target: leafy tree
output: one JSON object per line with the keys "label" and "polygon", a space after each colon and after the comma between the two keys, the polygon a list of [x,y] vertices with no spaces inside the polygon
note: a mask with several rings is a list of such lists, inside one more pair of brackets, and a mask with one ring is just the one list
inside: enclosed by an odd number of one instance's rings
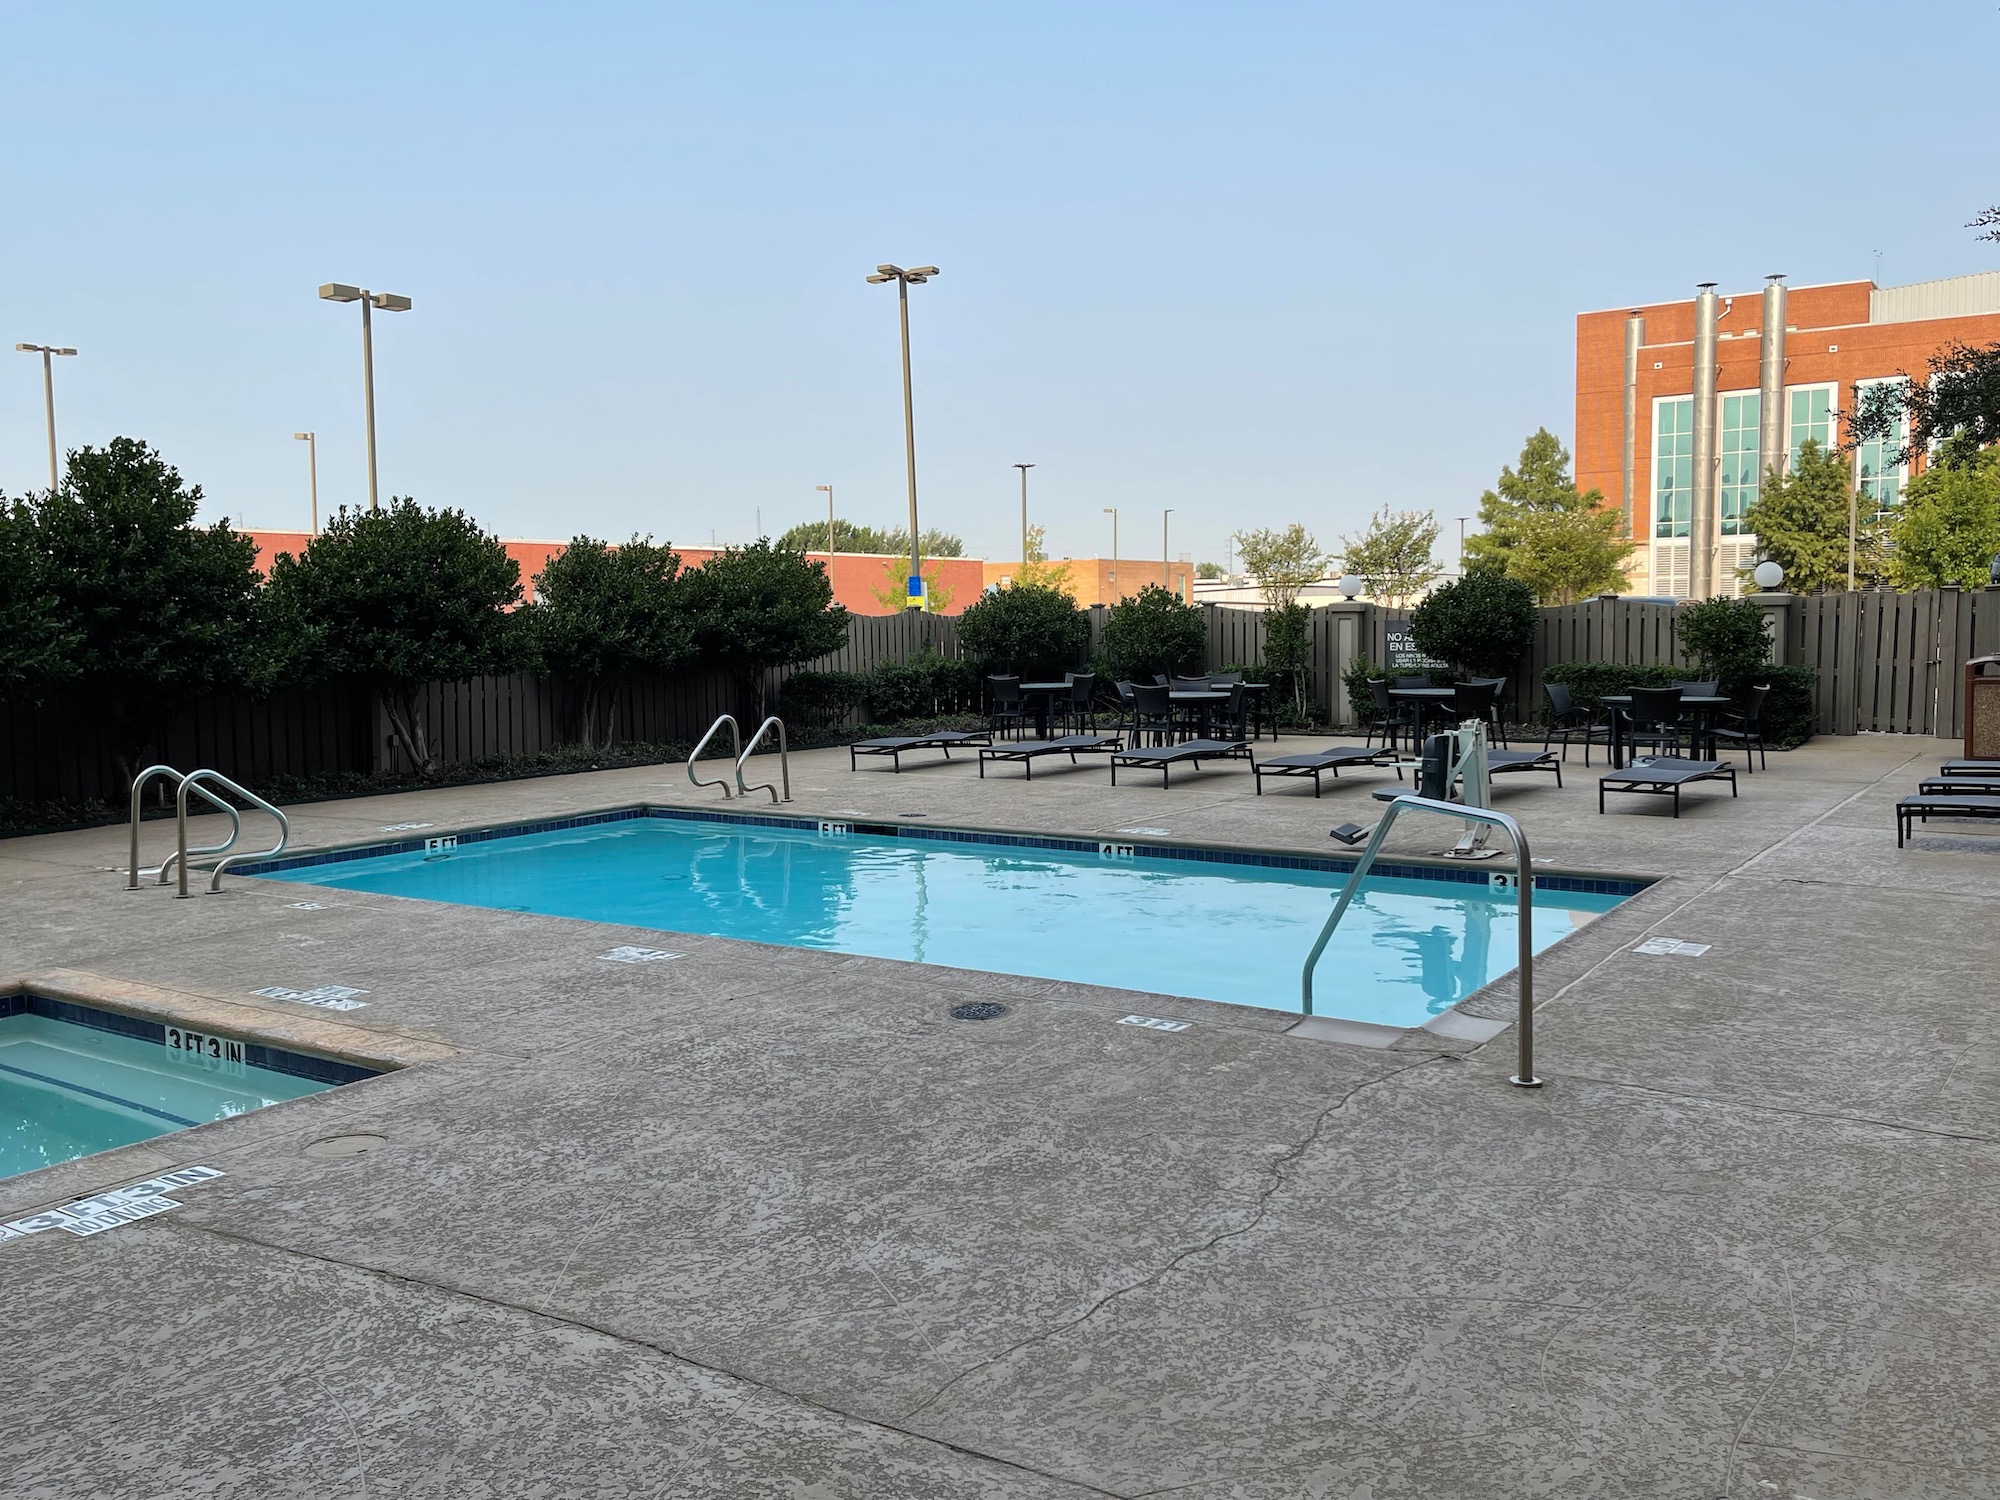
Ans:
{"label": "leafy tree", "polygon": [[1275,684],[1289,687],[1293,705],[1300,717],[1304,716],[1310,664],[1309,608],[1296,601],[1266,612],[1263,663]]}
{"label": "leafy tree", "polygon": [[1206,656],[1207,627],[1202,608],[1181,600],[1164,586],[1147,584],[1139,592],[1109,607],[1102,642],[1112,670],[1118,679],[1150,682],[1155,674],[1198,671]]}
{"label": "leafy tree", "polygon": [[[907,584],[908,555],[902,554],[891,558],[885,567],[883,583],[871,587],[871,594],[884,608],[892,611],[906,609],[908,605]],[[939,613],[947,611],[956,597],[956,590],[943,583],[941,570],[926,566],[922,574],[925,585],[923,607],[926,612]]]}
{"label": "leafy tree", "polygon": [[1571,478],[1569,453],[1547,428],[1540,428],[1525,441],[1518,468],[1504,467],[1495,488],[1481,494],[1479,517],[1484,531],[1466,539],[1467,571],[1494,571],[1527,584],[1541,602],[1557,605],[1628,586],[1625,560],[1633,545],[1623,534],[1623,518],[1596,489],[1580,493]]}
{"label": "leafy tree", "polygon": [[1718,597],[1686,605],[1676,613],[1675,626],[1679,647],[1697,676],[1722,681],[1725,691],[1734,692],[1770,658],[1763,609],[1750,599]]}
{"label": "leafy tree", "polygon": [[1090,622],[1069,594],[1044,585],[1020,585],[986,593],[957,618],[957,636],[961,649],[985,673],[1008,671],[1033,679],[1075,669],[1089,642]]}
{"label": "leafy tree", "polygon": [[1283,531],[1265,529],[1236,533],[1235,542],[1245,570],[1255,575],[1268,609],[1281,609],[1293,604],[1304,587],[1319,580],[1327,570],[1329,559],[1302,524],[1294,522]]}
{"label": "leafy tree", "polygon": [[1036,585],[1052,588],[1074,597],[1071,565],[1067,560],[1053,564],[1048,557],[1045,540],[1045,528],[1037,524],[1028,528],[1027,555],[1014,576],[1014,585]]}
{"label": "leafy tree", "polygon": [[1342,537],[1343,565],[1347,571],[1368,581],[1371,592],[1396,605],[1419,594],[1441,574],[1431,555],[1441,529],[1432,511],[1392,511],[1386,504],[1375,514],[1359,537]]}
{"label": "leafy tree", "polygon": [[528,616],[540,662],[553,676],[573,682],[581,691],[579,742],[587,749],[609,747],[614,741],[619,690],[636,674],[672,672],[690,661],[693,648],[693,623],[680,577],[681,558],[670,548],[636,537],[616,548],[581,534],[534,579],[536,596]]}
{"label": "leafy tree", "polygon": [[120,437],[104,447],[71,450],[60,490],[27,500],[40,568],[41,610],[70,641],[69,660],[80,682],[105,704],[117,759],[128,777],[137,771],[139,755],[158,744],[172,709],[192,694],[230,687],[263,687],[272,679],[272,660],[259,627],[255,544],[223,520],[205,528],[193,524],[202,494],[143,441]]}
{"label": "leafy tree", "polygon": [[1533,590],[1519,580],[1488,570],[1473,572],[1436,590],[1416,606],[1409,623],[1412,641],[1425,655],[1450,663],[1466,675],[1495,676],[1510,674],[1533,645],[1538,621]]}
{"label": "leafy tree", "polygon": [[1911,482],[1890,521],[1891,547],[1887,555],[1887,574],[1900,589],[1932,589],[1953,585],[1978,589],[1989,582],[1991,559],[2000,553],[2000,447],[1979,451],[1968,434],[1947,441],[1935,462]]}
{"label": "leafy tree", "polygon": [[71,678],[77,669],[74,653],[82,635],[76,623],[62,615],[52,594],[35,515],[24,502],[9,501],[0,493],[0,643],[0,700],[30,701]]}
{"label": "leafy tree", "polygon": [[532,645],[523,616],[509,613],[522,599],[518,566],[497,539],[459,509],[426,510],[405,496],[378,511],[340,510],[298,555],[279,554],[268,585],[273,609],[296,671],[304,679],[349,679],[366,684],[381,703],[397,739],[419,771],[433,775],[440,768],[418,701],[425,685],[511,671],[528,661]]}
{"label": "leafy tree", "polygon": [[769,669],[796,665],[836,651],[847,641],[848,610],[834,603],[824,563],[809,561],[798,553],[761,541],[750,546],[729,548],[683,576],[688,588],[698,653],[736,676],[744,703],[753,703],[759,720],[766,712],[765,676]]}
{"label": "leafy tree", "polygon": [[[908,527],[882,529],[836,518],[833,524],[833,552],[908,556],[909,548]],[[774,544],[781,550],[803,553],[827,551],[828,524],[824,519],[803,521],[786,530]],[[921,533],[922,551],[925,557],[961,557],[965,551],[962,539],[954,534],[933,529]]]}
{"label": "leafy tree", "polygon": [[[964,555],[964,541],[955,534],[935,529],[926,529],[920,535],[920,553],[924,558],[958,558]],[[889,553],[907,556],[909,551],[909,531],[907,527],[895,527],[886,532]]]}
{"label": "leafy tree", "polygon": [[[1789,473],[1769,472],[1757,498],[1743,515],[1743,528],[1756,534],[1762,556],[1783,565],[1791,591],[1842,590],[1847,586],[1848,546],[1852,487],[1849,461],[1836,450],[1823,448],[1816,439],[1806,439]],[[1879,526],[1867,514],[1858,517],[1857,567],[1873,572],[1879,551]]]}
{"label": "leafy tree", "polygon": [[[1980,448],[2000,443],[2000,343],[1978,346],[1952,341],[1929,358],[1925,375],[1916,378],[1902,370],[1900,380],[1857,388],[1847,427],[1848,450],[1866,441],[1903,438],[1896,462],[1906,465],[1955,434],[1966,433]],[[2000,207],[1987,210],[1974,225],[2000,223]],[[1981,238],[2000,238],[1998,230]]]}
{"label": "leafy tree", "polygon": [[1205,580],[1211,580],[1220,578],[1224,576],[1224,569],[1220,565],[1207,560],[1196,565],[1195,574],[1198,579]]}

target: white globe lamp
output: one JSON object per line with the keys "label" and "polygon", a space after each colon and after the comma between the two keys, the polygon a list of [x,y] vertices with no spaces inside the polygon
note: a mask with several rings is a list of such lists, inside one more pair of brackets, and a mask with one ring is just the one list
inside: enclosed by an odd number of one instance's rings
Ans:
{"label": "white globe lamp", "polygon": [[1753,577],[1760,590],[1767,592],[1775,591],[1783,581],[1785,575],[1783,567],[1775,561],[1767,560],[1757,565],[1753,573]]}
{"label": "white globe lamp", "polygon": [[1364,592],[1365,584],[1363,578],[1348,572],[1339,581],[1338,587],[1341,594],[1348,600],[1356,599]]}

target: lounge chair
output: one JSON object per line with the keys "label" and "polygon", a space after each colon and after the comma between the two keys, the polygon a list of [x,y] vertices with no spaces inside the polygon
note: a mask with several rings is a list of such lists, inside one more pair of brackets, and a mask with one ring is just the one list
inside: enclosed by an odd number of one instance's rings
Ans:
{"label": "lounge chair", "polygon": [[1530,750],[1488,749],[1487,762],[1489,776],[1523,772],[1549,771],[1554,773],[1558,787],[1563,786],[1560,754],[1550,750],[1538,752]]}
{"label": "lounge chair", "polygon": [[1737,795],[1735,767],[1725,762],[1692,760],[1673,757],[1660,757],[1645,761],[1635,761],[1624,770],[1608,772],[1600,777],[1599,804],[1600,815],[1605,811],[1606,791],[1621,791],[1649,795],[1670,795],[1673,802],[1673,816],[1679,818],[1681,787],[1697,782],[1709,780],[1726,780],[1731,787],[1732,797]]}
{"label": "lounge chair", "polygon": [[1988,775],[2000,777],[2000,760],[1988,759],[1953,759],[1940,764],[1939,774],[1947,776],[1962,775]]}
{"label": "lounge chair", "polygon": [[1922,793],[1901,798],[1896,805],[1897,842],[1900,849],[1914,830],[1913,824],[1928,821],[1932,816],[1979,819],[2000,819],[2000,793]]}
{"label": "lounge chair", "polygon": [[986,765],[990,760],[1022,763],[1026,779],[1032,780],[1032,765],[1037,758],[1053,755],[1067,755],[1074,765],[1078,753],[1105,753],[1118,751],[1123,743],[1119,735],[1082,734],[1063,736],[1052,740],[1007,742],[982,748],[979,754],[979,775],[984,778]]}
{"label": "lounge chair", "polygon": [[1283,777],[1311,777],[1315,798],[1321,795],[1321,773],[1330,772],[1337,778],[1340,770],[1364,767],[1387,768],[1394,766],[1394,751],[1388,746],[1374,747],[1334,746],[1319,752],[1298,753],[1252,762],[1257,794],[1261,795],[1263,778],[1267,775]]}
{"label": "lounge chair", "polygon": [[1242,758],[1250,761],[1254,774],[1257,764],[1249,742],[1241,740],[1190,740],[1175,745],[1152,748],[1135,748],[1114,754],[1111,759],[1113,785],[1120,765],[1162,771],[1164,788],[1169,785],[1171,769],[1176,764],[1188,764],[1197,768],[1202,760]]}
{"label": "lounge chair", "polygon": [[900,773],[900,754],[917,750],[940,749],[949,761],[951,748],[982,747],[992,744],[992,731],[942,731],[928,734],[874,738],[850,744],[850,770],[858,770],[858,757],[862,755],[891,757],[894,771]]}
{"label": "lounge chair", "polygon": [[1954,774],[1922,779],[1917,789],[1918,794],[1925,795],[1991,794],[2000,795],[2000,768],[1993,771],[1974,774]]}

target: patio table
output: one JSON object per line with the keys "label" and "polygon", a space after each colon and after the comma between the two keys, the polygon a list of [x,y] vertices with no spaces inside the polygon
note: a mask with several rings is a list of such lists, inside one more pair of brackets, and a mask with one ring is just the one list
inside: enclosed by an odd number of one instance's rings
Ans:
{"label": "patio table", "polygon": [[1421,740],[1424,733],[1425,721],[1434,717],[1445,717],[1456,694],[1456,689],[1450,686],[1419,688],[1391,688],[1388,693],[1392,699],[1415,704],[1418,712],[1417,739]]}
{"label": "patio table", "polygon": [[[1710,733],[1716,713],[1728,706],[1731,701],[1727,696],[1683,695],[1680,700],[1681,706],[1694,712],[1694,727],[1695,751],[1698,758],[1715,759],[1714,738]],[[1617,770],[1625,767],[1623,726],[1626,712],[1632,704],[1632,696],[1626,695],[1604,695],[1598,700],[1610,710],[1610,751],[1612,769]]]}
{"label": "patio table", "polygon": [[1196,710],[1198,715],[1197,739],[1206,739],[1210,737],[1210,715],[1216,705],[1227,703],[1231,695],[1226,691],[1203,691],[1191,690],[1171,690],[1169,694],[1170,702],[1176,705],[1185,705]]}
{"label": "patio table", "polygon": [[1067,696],[1071,691],[1071,683],[1065,682],[1021,682],[1020,689],[1025,703],[1034,720],[1036,739],[1047,740],[1054,701],[1058,695]]}

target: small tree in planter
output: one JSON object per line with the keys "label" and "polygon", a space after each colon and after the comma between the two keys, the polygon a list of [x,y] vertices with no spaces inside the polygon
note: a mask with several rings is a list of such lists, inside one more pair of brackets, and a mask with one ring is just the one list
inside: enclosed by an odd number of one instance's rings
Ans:
{"label": "small tree in planter", "polygon": [[1018,582],[1013,587],[989,592],[958,616],[957,635],[961,649],[982,674],[1009,672],[1028,678],[1056,676],[1076,668],[1089,642],[1089,620],[1068,594],[1055,588]]}
{"label": "small tree in planter", "polygon": [[685,576],[696,623],[695,636],[699,655],[736,675],[743,702],[754,706],[759,721],[766,715],[765,675],[769,669],[793,666],[840,650],[848,638],[848,610],[834,603],[824,564],[761,540],[749,546],[725,550]]}
{"label": "small tree in planter", "polygon": [[509,611],[522,600],[518,566],[499,542],[461,510],[425,510],[408,498],[398,498],[382,511],[340,511],[299,555],[281,554],[273,561],[269,598],[295,674],[303,680],[349,678],[369,684],[384,709],[397,739],[420,772],[434,775],[440,767],[418,704],[426,685],[512,671],[529,661],[532,643],[523,618]]}
{"label": "small tree in planter", "polygon": [[1418,650],[1431,657],[1448,662],[1464,675],[1495,677],[1511,674],[1534,644],[1537,618],[1534,592],[1524,582],[1493,572],[1480,570],[1439,588],[1418,605],[1410,618],[1410,635]]}
{"label": "small tree in planter", "polygon": [[1200,606],[1184,603],[1165,587],[1150,584],[1109,608],[1102,642],[1113,674],[1117,679],[1150,682],[1155,674],[1194,673],[1203,666],[1207,643],[1207,626]]}
{"label": "small tree in planter", "polygon": [[543,669],[575,686],[580,695],[579,743],[586,749],[610,748],[616,734],[616,707],[620,690],[636,673],[668,673],[683,667],[693,655],[693,619],[680,573],[681,558],[668,547],[635,537],[616,549],[588,536],[579,536],[535,578],[536,598],[528,616]]}

